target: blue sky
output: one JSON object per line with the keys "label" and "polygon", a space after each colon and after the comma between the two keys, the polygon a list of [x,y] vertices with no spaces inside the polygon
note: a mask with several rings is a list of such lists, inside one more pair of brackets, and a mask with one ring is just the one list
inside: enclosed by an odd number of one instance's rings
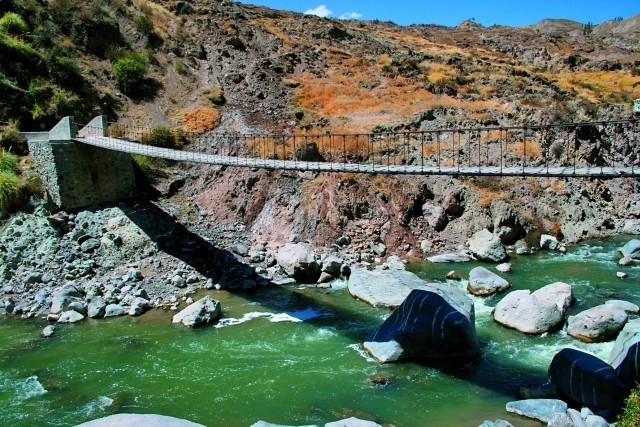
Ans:
{"label": "blue sky", "polygon": [[416,23],[454,26],[467,19],[473,19],[477,22],[486,26],[494,25],[523,26],[533,24],[544,18],[558,18],[569,19],[584,23],[590,22],[597,23],[618,17],[627,18],[640,13],[640,0],[634,0],[539,0],[535,1],[525,0],[493,0],[489,1],[457,0],[398,0],[390,1],[356,0],[343,1],[333,0],[241,0],[242,3],[252,4],[334,18],[392,21],[401,25],[408,25]]}

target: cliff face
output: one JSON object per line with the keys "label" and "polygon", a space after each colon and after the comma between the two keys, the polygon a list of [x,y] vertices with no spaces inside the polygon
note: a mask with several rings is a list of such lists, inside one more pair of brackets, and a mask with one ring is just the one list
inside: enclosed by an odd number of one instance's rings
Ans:
{"label": "cliff face", "polygon": [[[528,28],[484,27],[468,22],[454,28],[431,25],[397,26],[392,23],[327,19],[216,0],[111,2],[56,0],[46,8],[44,2],[3,2],[0,11],[16,11],[25,17],[33,33],[20,39],[34,47],[37,57],[58,63],[46,55],[48,45],[60,45],[56,58],[74,58],[81,86],[62,79],[47,87],[50,95],[69,93],[76,102],[46,105],[29,95],[30,79],[0,60],[0,90],[24,96],[24,106],[9,104],[0,110],[2,120],[21,117],[26,124],[47,126],[61,114],[73,114],[81,119],[105,112],[120,123],[146,126],[165,125],[192,130],[230,132],[290,132],[305,133],[428,130],[446,127],[510,125],[628,118],[631,99],[640,98],[640,53],[638,16],[591,27],[569,21],[547,20]],[[295,236],[328,247],[340,236],[348,237],[354,250],[381,240],[392,251],[413,256],[459,246],[477,229],[503,227],[504,202],[515,209],[522,231],[517,235],[533,241],[542,232],[554,233],[570,241],[622,231],[639,231],[632,220],[640,215],[636,180],[468,179],[425,177],[392,177],[340,174],[285,173],[177,164],[167,170],[168,179],[186,177],[183,190],[172,197],[177,205],[197,204],[208,212],[202,221],[213,223],[244,222],[254,240],[280,244]],[[145,52],[147,69],[137,91],[123,93],[113,72],[113,63],[130,51]],[[39,73],[40,88],[55,75],[55,70],[25,61]],[[212,119],[200,127],[202,114]],[[47,115],[35,114],[45,106]]]}

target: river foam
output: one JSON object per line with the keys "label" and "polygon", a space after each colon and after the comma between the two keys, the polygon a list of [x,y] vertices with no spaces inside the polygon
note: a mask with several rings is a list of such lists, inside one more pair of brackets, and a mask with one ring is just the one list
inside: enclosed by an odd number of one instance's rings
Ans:
{"label": "river foam", "polygon": [[219,321],[214,327],[218,329],[241,324],[257,318],[265,318],[274,323],[286,322],[299,323],[319,317],[321,314],[319,310],[309,307],[309,308],[302,310],[280,313],[258,312],[252,312],[244,314],[242,318],[224,318],[219,320]]}

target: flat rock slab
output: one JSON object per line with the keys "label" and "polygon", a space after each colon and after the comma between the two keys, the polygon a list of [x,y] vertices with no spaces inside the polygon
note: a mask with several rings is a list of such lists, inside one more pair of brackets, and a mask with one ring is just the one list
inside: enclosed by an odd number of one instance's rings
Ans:
{"label": "flat rock slab", "polygon": [[445,253],[447,254],[442,254],[426,258],[431,262],[434,263],[463,263],[470,262],[472,257],[467,254],[461,253]]}
{"label": "flat rock slab", "polygon": [[205,427],[204,425],[195,423],[188,421],[166,416],[149,414],[117,414],[111,416],[95,420],[80,424],[75,427],[134,427],[151,426],[174,427]]}
{"label": "flat rock slab", "polygon": [[320,427],[316,425],[293,426],[283,425],[278,424],[274,424],[267,422],[261,420],[251,425],[250,427]]}
{"label": "flat rock slab", "polygon": [[358,419],[354,417],[350,418],[325,424],[325,427],[382,427],[381,425],[374,422]]}
{"label": "flat rock slab", "polygon": [[547,423],[553,418],[555,414],[566,414],[568,407],[566,403],[560,400],[554,399],[528,399],[530,400],[525,400],[510,402],[506,405],[507,412],[513,413]]}

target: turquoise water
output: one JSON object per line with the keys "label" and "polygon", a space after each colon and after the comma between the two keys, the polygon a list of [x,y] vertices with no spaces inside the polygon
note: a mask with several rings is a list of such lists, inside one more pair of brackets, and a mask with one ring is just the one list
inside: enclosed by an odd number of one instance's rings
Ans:
{"label": "turquoise water", "polygon": [[[573,346],[593,352],[606,360],[613,343],[581,344],[560,331],[535,338],[494,324],[490,311],[501,297],[475,298],[477,327],[483,357],[464,366],[425,366],[414,363],[380,365],[365,355],[359,344],[389,313],[350,298],[344,284],[331,290],[280,288],[241,294],[210,292],[222,304],[225,320],[219,325],[194,330],[171,325],[172,312],[157,310],[140,317],[87,321],[78,325],[58,326],[52,339],[38,336],[46,322],[0,319],[0,423],[5,426],[67,426],[119,412],[154,413],[188,419],[209,426],[248,426],[261,419],[280,424],[320,424],[351,416],[399,426],[476,426],[486,419],[504,418],[519,426],[541,425],[506,413],[503,406],[514,398],[518,385],[545,379],[549,361],[564,346]],[[615,298],[640,303],[640,267],[618,267],[616,249],[624,239],[573,246],[567,255],[546,253],[512,259],[513,272],[504,275],[518,289],[536,289],[557,280],[572,284],[578,303],[570,309],[570,314]],[[440,280],[453,268],[465,278],[476,264],[438,265],[423,262],[409,267],[423,278]],[[377,374],[392,378],[387,387],[376,386],[368,377]],[[622,281],[615,276],[616,271],[627,271],[631,277]]]}

